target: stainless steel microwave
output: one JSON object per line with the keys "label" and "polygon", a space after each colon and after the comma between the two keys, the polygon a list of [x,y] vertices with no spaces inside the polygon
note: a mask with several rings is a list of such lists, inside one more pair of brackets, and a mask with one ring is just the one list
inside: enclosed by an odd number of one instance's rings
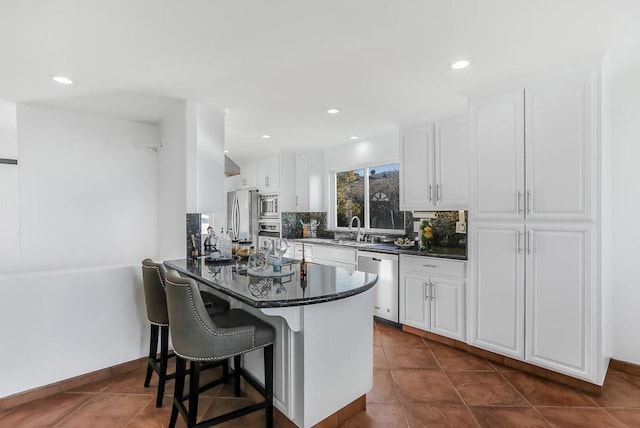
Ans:
{"label": "stainless steel microwave", "polygon": [[278,199],[279,195],[277,194],[259,194],[259,218],[264,219],[280,219],[279,204]]}

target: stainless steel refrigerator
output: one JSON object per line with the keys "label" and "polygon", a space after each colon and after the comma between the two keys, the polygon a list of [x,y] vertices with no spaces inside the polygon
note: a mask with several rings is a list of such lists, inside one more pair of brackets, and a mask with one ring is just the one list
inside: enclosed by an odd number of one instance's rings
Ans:
{"label": "stainless steel refrigerator", "polygon": [[243,241],[251,241],[257,248],[258,240],[258,190],[238,190],[227,193],[227,228],[232,231],[232,239]]}

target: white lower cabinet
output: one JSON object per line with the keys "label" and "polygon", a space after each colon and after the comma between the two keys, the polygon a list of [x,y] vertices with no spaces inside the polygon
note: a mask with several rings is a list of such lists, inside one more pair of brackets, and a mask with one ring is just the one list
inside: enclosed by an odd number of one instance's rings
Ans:
{"label": "white lower cabinet", "polygon": [[355,270],[357,263],[357,250],[350,248],[339,248],[330,246],[316,245],[314,253],[314,263],[322,264],[337,267],[341,267],[346,269]]}
{"label": "white lower cabinet", "polygon": [[595,297],[593,282],[596,266],[593,247],[593,226],[574,224],[475,224],[470,227],[470,258],[473,262],[470,274],[469,301],[469,344],[558,372],[591,381],[597,381],[594,359],[596,342],[593,328]]}
{"label": "white lower cabinet", "polygon": [[455,339],[460,340],[465,340],[465,297],[465,286],[466,266],[465,262],[439,259],[417,256],[400,255],[400,323]]}

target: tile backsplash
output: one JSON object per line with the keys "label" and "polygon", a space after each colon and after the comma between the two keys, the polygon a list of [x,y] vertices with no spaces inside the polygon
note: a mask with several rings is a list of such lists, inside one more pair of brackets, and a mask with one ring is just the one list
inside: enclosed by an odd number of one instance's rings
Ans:
{"label": "tile backsplash", "polygon": [[[459,211],[437,211],[435,219],[430,219],[433,230],[433,243],[435,247],[462,248],[466,248],[467,242],[467,234],[456,233],[456,223],[459,218]],[[414,232],[414,221],[421,221],[421,218],[414,218],[412,212],[407,211],[405,217],[405,231],[408,238],[414,239],[418,236],[418,232]],[[465,220],[467,217],[467,211],[465,211]]]}
{"label": "tile backsplash", "polygon": [[282,237],[289,239],[299,239],[303,237],[303,232],[302,223],[309,224],[312,220],[316,220],[318,222],[318,226],[316,230],[316,237],[321,238],[332,238],[334,233],[326,231],[327,225],[327,212],[283,212],[281,215],[281,221]]}

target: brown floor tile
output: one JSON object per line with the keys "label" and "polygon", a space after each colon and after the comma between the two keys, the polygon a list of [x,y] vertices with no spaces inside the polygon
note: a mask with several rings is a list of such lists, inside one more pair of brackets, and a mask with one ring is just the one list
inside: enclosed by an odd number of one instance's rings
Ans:
{"label": "brown floor tile", "polygon": [[516,427],[539,428],[550,427],[550,424],[546,422],[544,418],[532,407],[469,407],[481,427],[492,428],[509,428]]}
{"label": "brown floor tile", "polygon": [[[213,403],[209,407],[202,417],[202,420],[213,418],[255,403],[253,400],[246,398],[219,398],[214,399]],[[260,410],[238,418],[237,418],[216,426],[222,428],[237,428],[260,427],[265,426],[265,410]]]}
{"label": "brown floor tile", "polygon": [[477,427],[476,421],[466,406],[462,405],[430,405],[421,403],[415,404],[407,404],[403,405],[406,417],[409,427],[413,428],[432,427],[447,427],[454,428]]}
{"label": "brown floor tile", "polygon": [[606,413],[603,409],[595,408],[577,408],[555,407],[539,407],[538,410],[553,426],[582,428],[585,427],[597,427],[599,428],[614,427],[620,428],[626,426],[612,416]]}
{"label": "brown floor tile", "polygon": [[421,337],[406,333],[398,329],[387,327],[379,329],[381,341],[383,347],[419,347],[423,348],[427,346]]}
{"label": "brown floor tile", "polygon": [[613,416],[617,419],[625,424],[630,427],[640,427],[640,409],[605,409],[607,413],[611,414]]}
{"label": "brown floor tile", "polygon": [[433,354],[444,370],[448,372],[467,371],[495,371],[495,369],[487,360],[460,350],[443,345],[430,345]]}
{"label": "brown floor tile", "polygon": [[498,405],[519,406],[528,404],[513,387],[497,372],[462,372],[458,373],[448,373],[458,392],[469,406],[494,406]]}
{"label": "brown floor tile", "polygon": [[431,369],[440,370],[438,363],[431,353],[430,349],[426,347],[421,348],[385,347],[384,352],[389,369]]}
{"label": "brown floor tile", "polygon": [[51,427],[91,399],[94,395],[85,394],[59,393],[51,396],[22,405],[4,414],[0,418],[0,426],[5,427],[19,427],[23,428],[32,427],[36,428],[45,427]]}
{"label": "brown floor tile", "polygon": [[619,378],[639,388],[640,388],[640,376],[635,375],[623,372],[616,371],[618,372],[614,372]]}
{"label": "brown floor tile", "polygon": [[341,427],[348,428],[400,428],[407,427],[406,421],[401,405],[367,403],[366,411],[361,412],[344,423]]}
{"label": "brown floor tile", "polygon": [[400,402],[405,403],[453,404],[463,404],[460,398],[448,377],[445,373],[439,370],[392,370],[391,372],[399,394]]}
{"label": "brown floor tile", "polygon": [[376,369],[387,369],[389,368],[386,360],[384,352],[382,347],[378,346],[374,346],[373,349],[373,368]]}
{"label": "brown floor tile", "polygon": [[374,327],[373,338],[373,345],[376,346],[380,346],[382,345],[381,338],[380,334],[377,328]]}
{"label": "brown floor tile", "polygon": [[384,370],[374,369],[373,380],[373,389],[366,396],[367,403],[372,403],[395,404],[399,403],[391,372],[388,370]]}
{"label": "brown floor tile", "polygon": [[595,407],[598,405],[587,395],[577,390],[563,385],[521,372],[514,371],[501,373],[533,406],[566,406],[589,407]]}
{"label": "brown floor tile", "polygon": [[66,392],[90,393],[97,393],[101,392],[109,386],[115,379],[111,378],[87,384],[69,390]]}
{"label": "brown floor tile", "polygon": [[[157,393],[158,379],[157,375],[154,374],[151,379],[149,387],[144,387],[145,372],[142,370],[136,370],[122,375],[118,377],[101,392],[108,393],[141,394],[148,395],[154,395]],[[170,381],[165,384],[165,391],[172,393],[173,391],[173,381]]]}
{"label": "brown floor tile", "polygon": [[92,399],[69,416],[61,421],[57,426],[67,428],[84,428],[88,427],[95,428],[108,428],[125,426],[139,411],[153,400],[153,398],[145,395],[111,394],[95,395]]}
{"label": "brown floor tile", "polygon": [[603,407],[625,407],[640,408],[640,389],[626,380],[627,374],[618,372],[607,373],[602,394],[593,398],[597,404]]}

